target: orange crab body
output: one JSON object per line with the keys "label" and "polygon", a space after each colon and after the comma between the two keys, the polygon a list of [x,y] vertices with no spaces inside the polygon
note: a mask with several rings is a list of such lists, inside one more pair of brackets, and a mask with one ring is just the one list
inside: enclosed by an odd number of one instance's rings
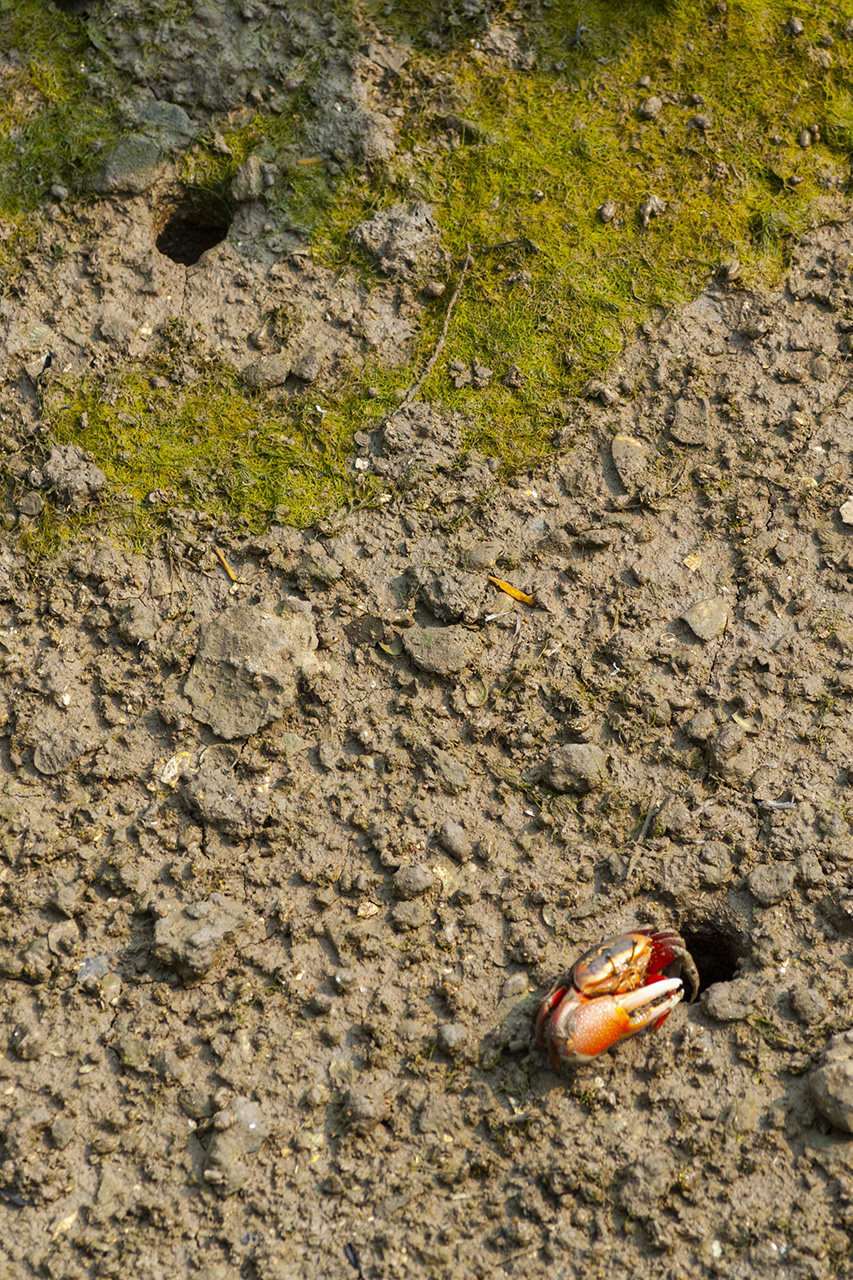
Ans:
{"label": "orange crab body", "polygon": [[657,931],[649,926],[606,940],[582,955],[567,972],[560,976],[541,1000],[535,1016],[536,1045],[546,1048],[553,1066],[584,1063],[648,1027],[659,1026],[684,996],[681,976],[668,976],[664,971],[676,967],[691,983],[691,1001],[698,993],[699,975],[682,937],[674,930]]}

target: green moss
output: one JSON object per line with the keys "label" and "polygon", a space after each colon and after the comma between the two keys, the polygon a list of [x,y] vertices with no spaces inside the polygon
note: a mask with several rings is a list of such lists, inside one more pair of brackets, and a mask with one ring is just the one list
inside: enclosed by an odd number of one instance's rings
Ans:
{"label": "green moss", "polygon": [[[117,374],[104,382],[92,379],[66,385],[54,383],[46,407],[57,443],[73,442],[91,451],[106,474],[117,500],[114,511],[134,541],[143,541],[160,527],[165,507],[188,506],[216,520],[225,519],[256,531],[275,521],[304,527],[351,501],[371,501],[375,490],[369,479],[358,488],[349,460],[352,434],[360,422],[371,425],[350,400],[313,395],[310,402],[283,399],[277,403],[246,391],[235,374],[215,367],[190,386],[173,385],[161,377],[156,390],[142,373]],[[61,531],[54,513],[41,529],[41,539]],[[64,527],[79,527],[86,517],[64,521]]]}
{"label": "green moss", "polygon": [[79,193],[98,162],[101,149],[118,135],[117,112],[111,100],[93,101],[82,65],[92,52],[83,24],[75,18],[33,0],[22,0],[0,6],[0,46],[14,52],[0,82],[0,217],[16,219],[36,208],[53,182]]}
{"label": "green moss", "polygon": [[[837,38],[828,50],[817,39],[830,28],[804,12],[807,35],[794,39],[784,29],[792,11],[786,3],[730,3],[727,7],[685,1],[664,6],[585,0],[584,4],[557,3],[524,25],[537,55],[534,70],[513,70],[478,50],[474,28],[455,25],[450,5],[435,6],[427,27],[422,6],[404,3],[376,6],[375,17],[422,47],[444,43],[446,52],[415,57],[412,89],[406,102],[408,155],[396,176],[432,202],[458,259],[470,243],[477,258],[454,317],[446,356],[483,362],[497,374],[488,392],[457,391],[440,364],[424,391],[475,416],[472,441],[513,468],[547,452],[555,397],[579,393],[591,377],[602,375],[638,321],[697,293],[724,261],[738,258],[744,283],[763,285],[778,277],[792,239],[813,223],[842,212],[853,128],[850,42]],[[667,202],[666,210],[644,227],[637,211],[651,194]],[[527,379],[521,391],[506,391],[497,380],[513,364]],[[664,100],[656,119],[642,119],[637,106],[653,93]],[[808,149],[798,145],[799,133],[817,125],[822,141]],[[605,226],[595,212],[608,199],[617,205],[617,218]],[[467,122],[463,130],[446,125],[453,115]],[[423,90],[439,73],[440,89]],[[580,43],[570,42],[582,23]]]}
{"label": "green moss", "polygon": [[[541,460],[568,401],[593,377],[611,376],[610,365],[637,324],[696,294],[724,261],[740,260],[739,284],[762,285],[778,278],[794,238],[821,219],[846,215],[845,190],[853,147],[852,43],[842,38],[837,20],[802,7],[805,34],[794,38],[784,29],[793,11],[786,0],[729,0],[727,5],[691,0],[559,0],[525,14],[521,28],[510,7],[490,6],[493,22],[520,33],[535,57],[526,69],[490,53],[476,4],[438,0],[365,0],[374,25],[411,45],[410,63],[394,89],[401,127],[397,157],[388,165],[344,172],[336,157],[310,155],[303,142],[313,82],[327,50],[306,51],[306,85],[283,109],[221,119],[184,156],[183,182],[203,198],[225,201],[235,173],[252,153],[275,164],[283,180],[268,194],[273,217],[311,235],[315,259],[340,267],[356,264],[346,232],[377,207],[421,197],[432,202],[455,260],[451,286],[469,244],[475,257],[451,320],[447,345],[422,394],[463,412],[471,424],[466,443],[501,459],[505,472]],[[141,499],[153,489],[167,490],[214,517],[229,514],[258,526],[274,515],[302,525],[360,493],[348,459],[352,434],[394,403],[393,392],[411,382],[435,346],[451,289],[431,309],[410,369],[366,372],[334,396],[272,404],[246,393],[235,375],[207,368],[196,384],[151,392],[147,370],[125,371],[109,382],[65,386],[54,416],[58,435],[89,447],[125,498],[140,537],[153,521]],[[85,25],[33,0],[7,1],[0,15],[0,40],[21,54],[6,75],[0,115],[0,215],[18,238],[5,241],[7,259],[20,257],[29,214],[54,180],[78,192],[117,125],[107,97],[94,100],[79,63],[99,56],[87,46]],[[495,372],[487,389],[456,388],[447,368],[449,360],[479,360]],[[351,6],[338,0],[339,54],[358,47]],[[651,194],[667,204],[644,228],[638,210]],[[652,93],[664,100],[656,119],[642,119],[637,106]],[[610,199],[618,215],[605,226],[595,212]],[[522,371],[520,387],[501,384],[511,365]],[[815,127],[816,145],[799,146],[801,131]],[[380,386],[379,399],[366,398],[368,382]]]}

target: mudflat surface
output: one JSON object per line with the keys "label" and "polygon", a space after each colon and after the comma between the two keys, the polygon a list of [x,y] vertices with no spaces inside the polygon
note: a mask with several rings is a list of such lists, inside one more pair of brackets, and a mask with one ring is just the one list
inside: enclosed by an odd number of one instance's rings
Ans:
{"label": "mudflat surface", "polygon": [[[641,332],[591,396],[565,405],[548,466],[498,486],[488,460],[460,446],[466,424],[439,404],[403,403],[357,440],[356,468],[384,484],[382,500],[303,532],[280,526],[245,536],[176,508],[166,535],[142,554],[95,530],[33,571],[11,530],[0,557],[2,1014],[1,1275],[15,1277],[197,1276],[206,1280],[372,1277],[615,1275],[828,1278],[849,1273],[853,1194],[853,1040],[849,1031],[853,925],[853,851],[849,812],[853,651],[850,369],[852,224],[810,232],[774,292],[720,284]],[[698,1001],[583,1068],[554,1072],[530,1040],[536,998],[587,947],[642,922],[681,930],[703,984]],[[26,373],[7,310],[3,440],[21,495],[97,511],[105,480],[91,458],[45,445],[45,388]],[[384,342],[405,344],[398,293],[369,295]],[[216,296],[216,321],[242,351],[236,301]],[[47,247],[34,264],[34,291],[62,290]],[[300,309],[321,331],[329,302],[320,288],[300,294]],[[92,213],[122,241],[127,208],[106,201]],[[215,274],[236,250],[231,242],[210,250],[202,269]],[[111,273],[113,309],[139,285]],[[494,587],[490,574],[527,594],[529,605]],[[253,256],[245,277],[275,270]],[[347,306],[368,306],[353,284]]]}

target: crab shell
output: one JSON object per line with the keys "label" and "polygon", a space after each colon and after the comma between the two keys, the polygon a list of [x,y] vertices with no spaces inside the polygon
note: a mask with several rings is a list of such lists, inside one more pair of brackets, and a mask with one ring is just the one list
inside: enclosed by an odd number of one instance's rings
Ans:
{"label": "crab shell", "polygon": [[674,930],[656,931],[650,926],[606,940],[582,955],[569,971],[559,977],[540,1002],[535,1017],[536,1044],[547,1049],[553,1066],[585,1062],[650,1026],[659,1026],[684,996],[681,976],[667,976],[664,971],[671,966],[685,972],[691,986],[691,999],[695,999],[699,985],[699,974],[681,936]]}

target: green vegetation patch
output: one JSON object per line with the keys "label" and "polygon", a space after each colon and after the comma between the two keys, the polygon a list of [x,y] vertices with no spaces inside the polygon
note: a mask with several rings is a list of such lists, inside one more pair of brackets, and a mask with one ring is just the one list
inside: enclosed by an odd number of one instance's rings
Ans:
{"label": "green vegetation patch", "polygon": [[[394,110],[400,134],[391,162],[349,170],[339,155],[310,155],[303,140],[330,48],[305,49],[306,84],[278,110],[260,105],[210,122],[210,132],[186,152],[181,175],[186,188],[225,204],[235,174],[251,154],[275,166],[280,179],[266,197],[274,221],[309,234],[316,260],[371,276],[346,237],[356,222],[393,202],[426,199],[432,204],[456,263],[443,298],[430,304],[414,361],[407,370],[364,372],[336,395],[265,404],[224,369],[152,393],[146,368],[67,388],[54,425],[59,437],[87,446],[132,504],[161,489],[206,512],[262,522],[275,516],[303,524],[358,494],[358,477],[347,461],[353,433],[394,403],[392,392],[412,382],[434,349],[468,248],[473,258],[450,321],[445,349],[420,394],[464,413],[471,425],[466,443],[500,459],[505,472],[538,462],[548,454],[554,426],[593,379],[619,380],[612,363],[636,326],[693,296],[725,266],[733,288],[777,281],[795,237],[822,220],[847,216],[853,124],[853,26],[832,8],[791,8],[786,0],[582,0],[555,0],[524,12],[471,0],[366,0],[372,24],[410,47],[409,64],[376,105]],[[117,135],[109,94],[91,87],[83,65],[90,56],[85,24],[28,0],[0,0],[0,37],[13,52],[2,64],[4,99],[0,111],[0,219],[25,219],[54,181],[79,193],[105,142]],[[335,13],[352,51],[355,25],[340,3]],[[104,61],[97,69],[118,98],[120,76]],[[469,378],[472,361],[492,372]]]}
{"label": "green vegetation patch", "polygon": [[[133,373],[112,375],[106,382],[90,378],[66,387],[60,381],[51,388],[48,409],[55,443],[73,443],[91,451],[106,474],[118,501],[115,512],[134,541],[143,541],[162,526],[163,512],[170,507],[189,507],[216,520],[222,519],[256,531],[276,522],[305,527],[352,501],[357,487],[360,501],[369,501],[374,491],[370,480],[356,485],[350,460],[353,423],[359,416],[348,401],[315,396],[310,401],[270,400],[247,392],[235,374],[216,367],[188,386],[174,385],[164,378]],[[60,521],[54,513],[50,518],[52,528],[78,526],[80,519]]]}
{"label": "green vegetation patch", "polygon": [[[849,87],[853,48],[831,11],[802,10],[803,34],[792,34],[788,3],[755,3],[552,3],[519,25],[498,15],[496,28],[522,35],[517,57],[535,56],[532,68],[514,67],[488,51],[496,46],[451,5],[433,6],[425,24],[422,8],[403,0],[377,8],[376,17],[421,49],[405,105],[408,152],[397,171],[398,183],[432,202],[458,261],[470,243],[476,259],[453,318],[447,358],[484,363],[496,376],[487,390],[457,389],[443,360],[424,392],[471,414],[479,423],[473,442],[515,467],[547,453],[555,397],[582,392],[591,379],[603,376],[637,323],[695,295],[725,263],[740,284],[763,285],[778,278],[793,238],[822,220],[846,216],[853,110]],[[499,379],[514,365],[525,381],[507,390]]]}

